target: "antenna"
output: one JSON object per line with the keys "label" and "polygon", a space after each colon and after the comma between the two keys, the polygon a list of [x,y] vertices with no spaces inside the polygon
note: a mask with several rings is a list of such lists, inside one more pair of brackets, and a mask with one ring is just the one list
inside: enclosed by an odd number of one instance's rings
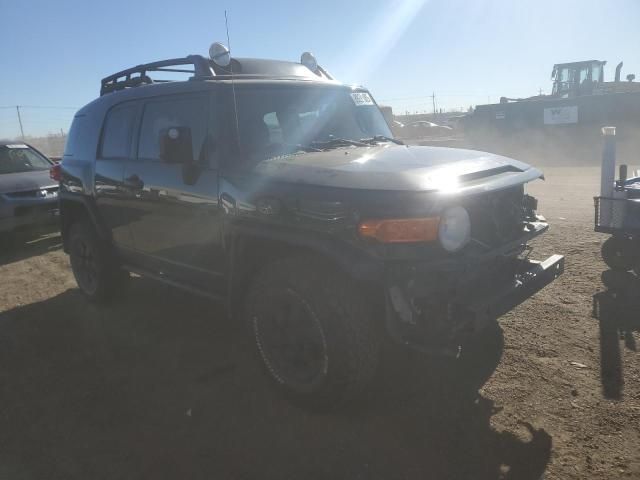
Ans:
{"label": "antenna", "polygon": [[231,76],[232,91],[235,121],[236,133],[236,139],[238,148],[238,152],[240,152],[240,131],[239,126],[237,105],[235,87],[233,68],[233,63],[231,55],[232,50],[230,40],[228,24],[228,19],[227,10],[224,11],[225,19],[225,24],[227,40],[227,45],[229,49],[230,54],[230,61],[229,65]]}

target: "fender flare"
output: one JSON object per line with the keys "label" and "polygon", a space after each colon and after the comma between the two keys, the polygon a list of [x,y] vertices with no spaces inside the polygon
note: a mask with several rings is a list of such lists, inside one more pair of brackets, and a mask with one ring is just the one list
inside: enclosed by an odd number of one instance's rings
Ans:
{"label": "fender flare", "polygon": [[79,195],[61,191],[59,194],[59,200],[61,224],[61,231],[63,242],[63,250],[68,254],[67,236],[66,231],[73,221],[68,217],[70,214],[69,209],[64,207],[70,203],[77,206],[81,206],[87,217],[95,229],[100,239],[106,242],[110,241],[110,233],[103,223],[94,199],[83,195]]}
{"label": "fender flare", "polygon": [[281,245],[286,248],[307,250],[324,257],[333,262],[341,269],[357,281],[363,281],[369,283],[377,283],[382,282],[384,275],[384,264],[382,260],[373,256],[361,248],[330,235],[321,232],[277,227],[272,225],[241,225],[237,224],[230,227],[225,236],[225,245],[229,261],[228,266],[228,297],[230,302],[233,297],[234,289],[239,273],[242,269],[240,265],[243,257],[244,242],[250,241],[263,240]]}

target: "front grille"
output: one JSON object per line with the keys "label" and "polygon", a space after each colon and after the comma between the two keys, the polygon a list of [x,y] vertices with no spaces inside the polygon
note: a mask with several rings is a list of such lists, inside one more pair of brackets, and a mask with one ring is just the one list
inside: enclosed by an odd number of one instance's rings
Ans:
{"label": "front grille", "polygon": [[35,190],[24,191],[7,193],[6,196],[9,198],[13,198],[17,199],[22,198],[43,198],[48,197],[58,192],[59,187],[55,186],[55,187],[44,188]]}
{"label": "front grille", "polygon": [[524,198],[524,190],[522,186],[513,188],[476,197],[467,206],[471,220],[471,236],[473,240],[485,246],[493,248],[506,244],[519,238],[523,232],[523,221],[525,217]]}

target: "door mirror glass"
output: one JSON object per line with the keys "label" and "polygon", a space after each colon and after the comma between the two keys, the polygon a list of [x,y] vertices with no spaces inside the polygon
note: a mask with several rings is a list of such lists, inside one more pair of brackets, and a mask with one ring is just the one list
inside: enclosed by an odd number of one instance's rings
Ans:
{"label": "door mirror glass", "polygon": [[166,163],[181,163],[185,165],[194,165],[191,131],[190,127],[181,127],[175,126],[164,129],[160,133],[160,160]]}

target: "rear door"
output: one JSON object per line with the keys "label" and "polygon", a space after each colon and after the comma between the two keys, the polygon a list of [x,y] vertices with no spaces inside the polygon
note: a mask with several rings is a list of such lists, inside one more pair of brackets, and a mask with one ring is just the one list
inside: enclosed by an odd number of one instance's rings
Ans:
{"label": "rear door", "polygon": [[139,105],[134,102],[127,102],[112,107],[107,113],[102,129],[95,169],[94,184],[97,205],[102,219],[110,231],[115,247],[122,249],[131,249],[133,245],[128,223],[126,208],[128,204],[129,190],[123,183],[126,164],[134,155],[133,141],[140,111]]}
{"label": "rear door", "polygon": [[[215,295],[222,292],[224,288],[223,277],[224,265],[222,253],[221,215],[218,200],[218,173],[214,163],[215,143],[213,130],[214,116],[210,107],[213,100],[210,94],[196,94],[169,96],[145,101],[142,110],[136,156],[127,165],[123,182],[131,189],[130,210],[136,213],[130,224],[138,260],[142,267],[158,275],[187,284]],[[188,128],[191,133],[193,155],[198,167],[194,184],[186,184],[182,163],[166,163],[160,156],[160,136],[172,127]]]}

